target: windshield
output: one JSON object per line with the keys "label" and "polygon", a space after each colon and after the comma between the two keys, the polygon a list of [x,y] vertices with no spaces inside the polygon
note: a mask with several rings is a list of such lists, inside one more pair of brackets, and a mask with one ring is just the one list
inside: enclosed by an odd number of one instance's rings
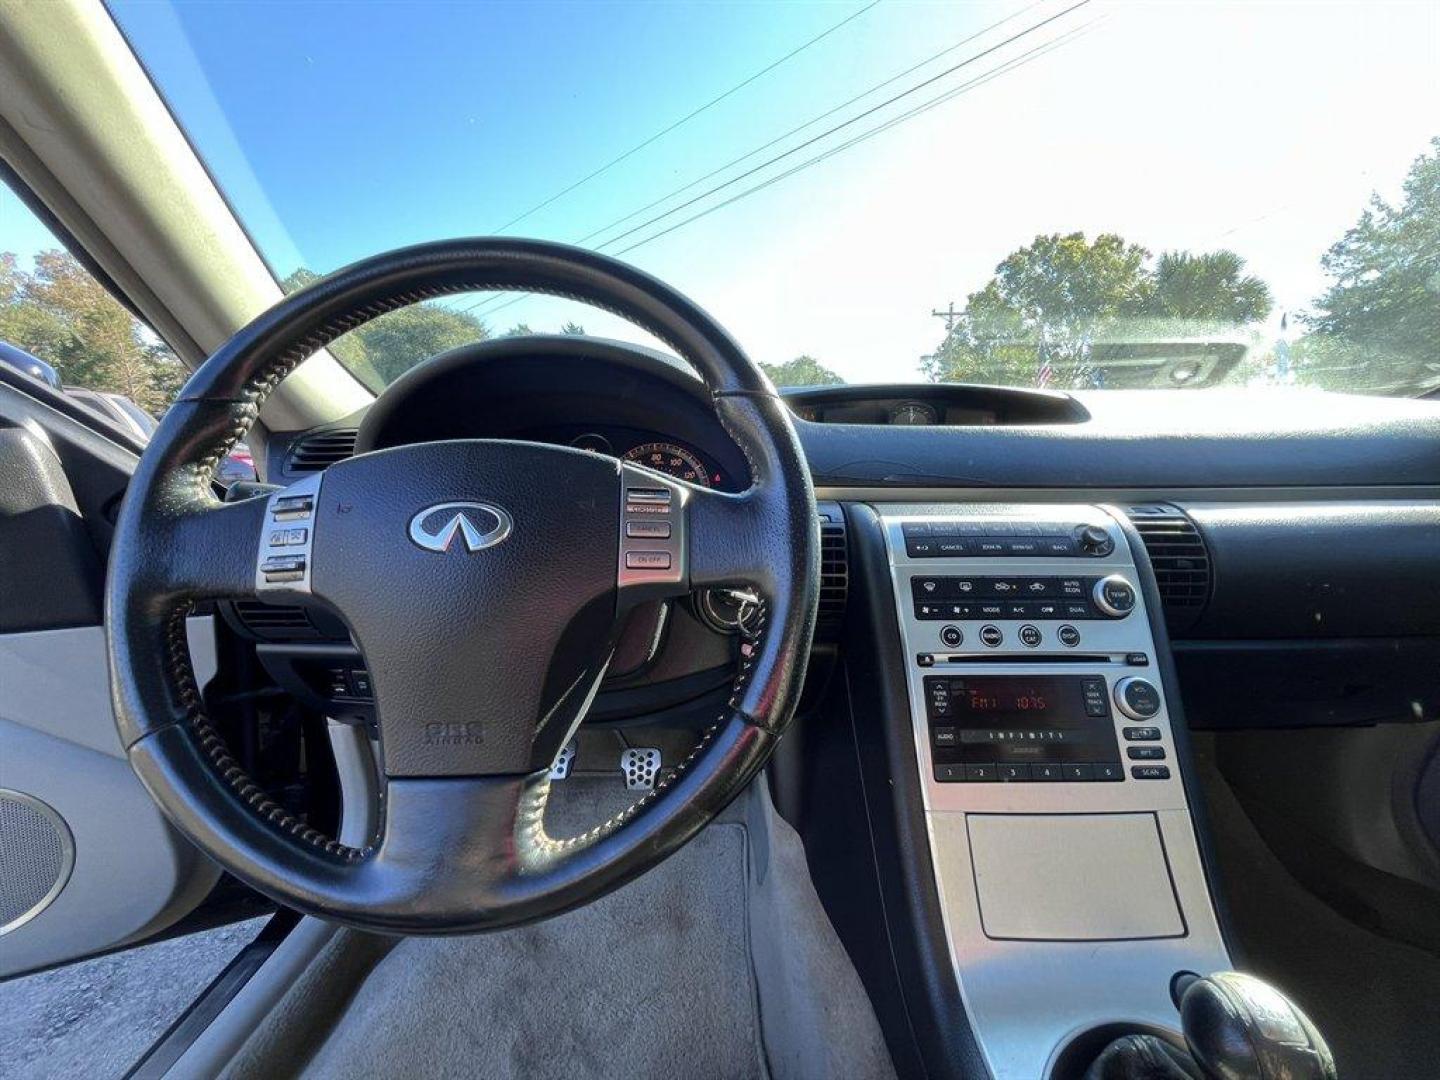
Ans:
{"label": "windshield", "polygon": [[[574,242],[631,261],[688,293],[720,319],[780,384],[946,380],[1079,389],[1297,386],[1414,395],[1440,382],[1440,7],[1423,3],[1119,4],[1096,1],[943,4],[863,1],[855,3],[326,4],[111,4],[114,15],[276,274],[288,288],[385,248],[457,235],[504,234]],[[567,331],[636,338],[611,316],[541,297],[469,294],[392,315],[341,340],[336,354],[374,388],[433,353],[485,335]]]}

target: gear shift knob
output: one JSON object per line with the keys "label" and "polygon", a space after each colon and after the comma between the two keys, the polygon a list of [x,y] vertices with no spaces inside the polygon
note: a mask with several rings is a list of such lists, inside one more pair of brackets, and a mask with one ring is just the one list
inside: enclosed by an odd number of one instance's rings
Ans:
{"label": "gear shift knob", "polygon": [[1193,1058],[1210,1080],[1336,1080],[1336,1068],[1329,1048],[1309,1018],[1278,990],[1257,978],[1235,972],[1221,972],[1205,977],[1187,973],[1176,976],[1171,991],[1180,1012],[1183,1033]]}

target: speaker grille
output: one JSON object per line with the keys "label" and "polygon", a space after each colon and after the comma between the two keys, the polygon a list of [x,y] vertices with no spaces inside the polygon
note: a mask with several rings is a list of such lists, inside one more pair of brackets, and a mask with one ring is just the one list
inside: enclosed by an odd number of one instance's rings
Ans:
{"label": "speaker grille", "polygon": [[40,913],[59,893],[66,883],[73,865],[74,851],[70,833],[60,815],[46,804],[26,794],[0,789],[0,935],[16,929]]}

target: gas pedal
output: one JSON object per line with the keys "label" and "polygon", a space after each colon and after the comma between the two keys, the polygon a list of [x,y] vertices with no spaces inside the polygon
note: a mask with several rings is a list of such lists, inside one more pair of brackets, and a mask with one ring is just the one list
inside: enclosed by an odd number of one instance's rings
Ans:
{"label": "gas pedal", "polygon": [[661,751],[657,748],[631,748],[623,751],[620,757],[620,767],[628,789],[634,791],[648,791],[653,789],[660,772],[662,762]]}
{"label": "gas pedal", "polygon": [[576,742],[572,740],[563,747],[552,765],[548,775],[550,780],[563,780],[568,778],[577,754],[577,747]]}

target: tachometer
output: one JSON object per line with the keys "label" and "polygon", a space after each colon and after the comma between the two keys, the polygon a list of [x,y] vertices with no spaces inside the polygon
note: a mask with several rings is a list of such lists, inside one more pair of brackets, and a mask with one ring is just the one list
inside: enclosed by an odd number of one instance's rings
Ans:
{"label": "tachometer", "polygon": [[624,454],[623,461],[647,467],[679,479],[704,487],[711,487],[711,479],[706,467],[693,452],[672,443],[654,442],[636,446]]}

